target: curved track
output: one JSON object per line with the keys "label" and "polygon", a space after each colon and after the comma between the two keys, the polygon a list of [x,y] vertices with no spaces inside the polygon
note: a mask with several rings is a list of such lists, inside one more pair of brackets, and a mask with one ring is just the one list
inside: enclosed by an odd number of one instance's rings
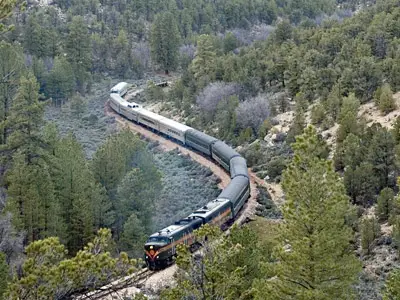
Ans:
{"label": "curved track", "polygon": [[[107,101],[105,108],[105,113],[110,116],[114,117],[117,123],[120,128],[126,128],[126,127],[150,140],[159,142],[161,148],[165,151],[170,151],[174,149],[178,149],[182,153],[191,157],[195,161],[204,166],[209,168],[222,181],[218,184],[221,189],[225,188],[229,183],[231,179],[228,173],[221,167],[209,159],[202,155],[189,149],[186,147],[162,136],[138,124],[132,122],[119,115],[111,108]],[[244,207],[235,221],[235,224],[242,224],[255,213],[258,204],[257,201],[258,192],[256,184],[263,184],[263,180],[257,178],[255,174],[249,169],[251,195]],[[146,289],[157,290],[160,288],[170,285],[170,282],[176,270],[176,265],[169,266],[171,267],[149,275],[142,284]],[[133,293],[138,289],[132,287],[112,295],[117,299],[126,292]],[[109,297],[97,299],[112,299],[111,295]]]}

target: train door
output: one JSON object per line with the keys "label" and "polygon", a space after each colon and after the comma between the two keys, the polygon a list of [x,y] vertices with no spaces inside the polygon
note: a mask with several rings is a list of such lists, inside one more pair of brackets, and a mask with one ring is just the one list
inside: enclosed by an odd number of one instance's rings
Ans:
{"label": "train door", "polygon": [[175,255],[176,253],[176,245],[173,243],[175,242],[173,237],[168,238],[170,239],[170,243],[172,244],[171,252],[172,250],[172,255]]}

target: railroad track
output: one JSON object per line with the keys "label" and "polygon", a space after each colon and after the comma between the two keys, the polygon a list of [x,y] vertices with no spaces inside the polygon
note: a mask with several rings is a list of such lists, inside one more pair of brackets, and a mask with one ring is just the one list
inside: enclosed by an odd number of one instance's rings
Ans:
{"label": "railroad track", "polygon": [[121,290],[123,290],[129,287],[135,287],[139,288],[147,279],[155,273],[155,271],[152,271],[147,268],[141,270],[123,278],[118,279],[113,282],[98,289],[94,291],[83,294],[74,298],[77,300],[84,300],[88,299],[92,300],[103,299],[115,299],[115,296],[119,294]]}

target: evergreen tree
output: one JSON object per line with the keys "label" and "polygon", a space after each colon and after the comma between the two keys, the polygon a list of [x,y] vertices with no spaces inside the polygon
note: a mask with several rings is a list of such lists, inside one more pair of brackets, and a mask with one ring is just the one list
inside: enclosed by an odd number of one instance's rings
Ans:
{"label": "evergreen tree", "polygon": [[9,128],[9,137],[4,149],[12,157],[13,165],[7,174],[8,190],[9,200],[7,204],[8,210],[14,211],[14,221],[19,229],[25,229],[27,232],[27,237],[30,241],[59,233],[59,212],[57,204],[54,200],[54,187],[51,180],[49,166],[47,162],[48,153],[45,148],[46,144],[40,132],[40,130],[43,125],[44,103],[38,102],[38,84],[34,76],[30,72],[27,77],[21,77],[21,85],[10,110],[10,114],[8,118],[2,125]]}
{"label": "evergreen tree", "polygon": [[77,93],[71,99],[70,105],[71,111],[71,112],[79,118],[82,114],[86,111],[88,103],[87,102],[81,95]]}
{"label": "evergreen tree", "polygon": [[396,145],[400,144],[400,117],[399,115],[393,123],[393,127],[391,131],[395,141]]}
{"label": "evergreen tree", "polygon": [[353,93],[348,96],[344,98],[342,104],[339,117],[339,122],[340,126],[337,132],[337,142],[341,142],[345,140],[348,134],[352,133],[356,135],[358,134],[359,128],[357,120],[357,116],[358,110],[360,103]]}
{"label": "evergreen tree", "polygon": [[386,83],[382,86],[379,98],[378,106],[381,112],[386,115],[387,114],[392,111],[396,109],[396,105],[393,96],[390,85]]}
{"label": "evergreen tree", "polygon": [[374,203],[374,198],[378,184],[378,180],[374,174],[373,167],[370,163],[362,162],[354,171],[351,167],[347,168],[344,174],[344,183],[347,193],[350,197],[353,204],[361,205],[366,207]]}
{"label": "evergreen tree", "polygon": [[195,57],[192,62],[191,69],[193,73],[196,80],[203,80],[205,85],[208,81],[212,81],[215,77],[216,65],[216,52],[214,48],[211,36],[205,35],[200,35],[197,41],[197,45]]}
{"label": "evergreen tree", "polygon": [[56,195],[57,199],[60,204],[64,220],[67,227],[65,240],[69,250],[74,253],[89,241],[94,231],[94,218],[93,214],[95,207],[101,203],[92,203],[92,195],[96,188],[93,177],[88,168],[82,147],[70,133],[66,138],[61,139],[58,144],[55,151],[59,166],[59,171],[58,178],[55,178]]}
{"label": "evergreen tree", "polygon": [[393,208],[394,194],[393,190],[390,188],[384,188],[380,193],[377,200],[378,208],[377,206],[377,211],[379,218],[379,220],[383,221],[387,221]]}
{"label": "evergreen tree", "polygon": [[333,169],[331,162],[317,157],[313,155],[317,137],[315,129],[309,126],[302,136],[298,137],[296,143],[292,146],[295,152],[293,160],[284,173],[282,182],[286,197],[286,201],[283,211],[285,221],[280,228],[280,246],[276,248],[276,256],[277,262],[274,266],[276,277],[267,279],[256,294],[256,299],[294,298],[299,299],[347,299],[352,292],[352,285],[356,280],[361,267],[352,250],[350,242],[353,238],[353,233],[345,222],[346,217],[350,208],[343,184]]}
{"label": "evergreen tree", "polygon": [[144,144],[130,130],[126,129],[115,135],[110,136],[102,146],[97,150],[92,159],[91,168],[97,182],[101,184],[105,188],[110,199],[114,200],[115,198],[117,186],[128,171],[132,169],[132,163],[134,155],[144,150]]}
{"label": "evergreen tree", "polygon": [[[4,122],[9,116],[9,111],[11,107],[13,98],[15,95],[19,86],[19,80],[20,76],[24,69],[24,61],[23,52],[20,46],[14,45],[9,44],[1,40],[0,45],[0,122]],[[0,144],[5,144],[7,141],[8,129],[5,125],[1,129]],[[1,33],[1,27],[0,30]]]}
{"label": "evergreen tree", "polygon": [[385,292],[383,298],[385,300],[392,300],[399,299],[400,297],[400,269],[396,269],[392,270],[386,282],[385,287]]}
{"label": "evergreen tree", "polygon": [[47,77],[46,89],[45,90],[47,95],[52,98],[56,105],[62,103],[62,101],[70,97],[74,91],[75,85],[75,81],[74,72],[70,63],[63,57],[56,57],[54,61],[54,65],[52,70],[49,73]]}
{"label": "evergreen tree", "polygon": [[395,184],[391,182],[391,173],[394,169],[395,155],[394,148],[395,146],[393,136],[388,130],[384,128],[380,128],[373,137],[369,147],[368,160],[374,167],[374,173],[378,181],[378,186],[380,190],[390,185]]}
{"label": "evergreen tree", "polygon": [[135,213],[132,213],[126,221],[123,227],[123,232],[120,240],[121,248],[122,250],[127,252],[130,257],[141,257],[143,254],[143,245],[145,242],[147,237],[145,233],[144,227],[142,223]]}
{"label": "evergreen tree", "polygon": [[292,144],[295,140],[296,136],[301,135],[306,125],[304,111],[300,103],[296,103],[296,106],[294,118],[291,126],[288,132],[287,138],[287,142]]}
{"label": "evergreen tree", "polygon": [[2,252],[0,252],[0,300],[3,300],[4,298],[3,296],[7,288],[9,276],[8,273],[8,266],[6,262],[6,255]]}
{"label": "evergreen tree", "polygon": [[[117,278],[128,276],[137,271],[137,261],[129,259],[126,253],[122,252],[115,258],[111,256],[113,242],[111,236],[111,231],[107,229],[102,229],[98,231],[97,236],[73,257],[69,259],[65,257],[67,252],[64,246],[59,242],[58,238],[53,237],[38,241],[32,243],[26,247],[26,259],[23,265],[20,278],[15,277],[9,286],[6,295],[8,299],[53,299],[57,300],[74,298],[86,291],[93,291],[110,283]],[[136,282],[137,278],[134,274],[131,278],[131,283]]]}
{"label": "evergreen tree", "polygon": [[71,64],[73,68],[78,90],[81,94],[84,94],[84,84],[89,77],[89,70],[91,61],[90,44],[90,38],[87,27],[82,16],[74,16],[71,22],[68,27],[69,32],[66,41],[66,45],[67,59]]}
{"label": "evergreen tree", "polygon": [[173,14],[169,12],[164,12],[157,15],[152,26],[151,35],[151,48],[152,56],[155,62],[159,64],[164,70],[167,75],[171,70],[173,70],[177,67],[178,63],[178,50],[180,42],[180,36],[177,24],[175,18]]}
{"label": "evergreen tree", "polygon": [[27,234],[27,240],[32,241],[54,235],[62,235],[62,223],[60,216],[60,209],[54,197],[54,187],[52,183],[48,166],[42,159],[34,164],[27,164],[25,157],[21,152],[17,152],[13,157],[13,167],[7,172],[8,194],[8,199],[6,209],[13,213],[13,222],[18,230],[25,230]]}
{"label": "evergreen tree", "polygon": [[18,150],[24,155],[28,164],[32,163],[33,160],[40,156],[40,148],[42,147],[40,135],[40,129],[43,124],[44,108],[45,103],[38,101],[39,93],[38,95],[39,86],[36,79],[32,73],[28,73],[28,77],[22,77],[20,81],[20,87],[10,110],[10,114],[7,120],[2,122],[1,125],[4,128],[8,128],[9,136],[5,149],[12,153]]}
{"label": "evergreen tree", "polygon": [[327,98],[326,102],[327,112],[332,116],[333,120],[337,120],[339,116],[341,106],[342,98],[339,86],[338,84],[337,84],[333,86],[333,87]]}
{"label": "evergreen tree", "polygon": [[361,234],[361,246],[365,253],[367,254],[371,254],[374,244],[375,240],[379,237],[380,233],[380,226],[377,220],[373,217],[374,218],[364,218],[361,222],[361,230],[360,228]]}
{"label": "evergreen tree", "polygon": [[119,218],[117,219],[127,220],[132,213],[136,214],[143,225],[147,233],[154,229],[150,227],[152,223],[152,216],[156,197],[160,191],[156,188],[160,186],[160,175],[156,178],[148,178],[143,170],[136,168],[126,174],[118,188],[118,193],[119,205],[118,210]]}

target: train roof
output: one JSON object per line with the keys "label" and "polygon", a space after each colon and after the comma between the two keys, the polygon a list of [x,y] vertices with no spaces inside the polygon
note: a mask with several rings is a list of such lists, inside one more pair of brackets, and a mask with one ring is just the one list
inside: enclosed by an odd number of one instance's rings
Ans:
{"label": "train roof", "polygon": [[218,199],[234,199],[238,197],[238,196],[244,188],[248,186],[249,179],[243,176],[237,176],[232,179],[228,185],[221,193],[218,197]]}
{"label": "train roof", "polygon": [[147,117],[153,120],[159,121],[165,118],[157,114],[152,112],[145,109],[141,109],[143,110],[140,110],[140,115],[144,117]]}
{"label": "train roof", "polygon": [[209,202],[205,205],[199,209],[198,209],[192,213],[189,217],[193,217],[201,215],[204,217],[205,217],[210,214],[211,214],[219,209],[223,206],[230,202],[230,200],[226,199],[216,199]]}
{"label": "train roof", "polygon": [[219,140],[215,142],[212,147],[213,151],[214,152],[219,154],[227,158],[228,160],[228,161],[232,158],[238,156],[240,156],[241,155],[225,143]]}
{"label": "train roof", "polygon": [[124,82],[119,82],[119,83],[115,85],[115,86],[111,88],[110,92],[118,92],[124,88],[126,88],[128,85],[128,83]]}
{"label": "train roof", "polygon": [[193,129],[190,127],[185,125],[165,117],[159,121],[163,124],[169,126],[178,130],[184,132],[190,129]]}
{"label": "train roof", "polygon": [[119,94],[115,93],[111,93],[110,96],[112,98],[117,101],[121,103],[124,102],[125,102],[127,101],[123,99]]}
{"label": "train roof", "polygon": [[172,224],[174,225],[169,225],[169,226],[164,228],[157,232],[152,234],[150,237],[170,237],[178,233],[183,230],[188,226],[186,225],[182,225]]}
{"label": "train roof", "polygon": [[246,161],[243,157],[239,156],[235,156],[237,157],[233,157],[230,161],[230,168],[231,178],[233,178],[238,175],[242,175],[248,177],[248,170]]}
{"label": "train roof", "polygon": [[217,138],[213,137],[195,129],[192,128],[188,130],[186,134],[195,138],[199,140],[202,140],[210,144],[218,140]]}

